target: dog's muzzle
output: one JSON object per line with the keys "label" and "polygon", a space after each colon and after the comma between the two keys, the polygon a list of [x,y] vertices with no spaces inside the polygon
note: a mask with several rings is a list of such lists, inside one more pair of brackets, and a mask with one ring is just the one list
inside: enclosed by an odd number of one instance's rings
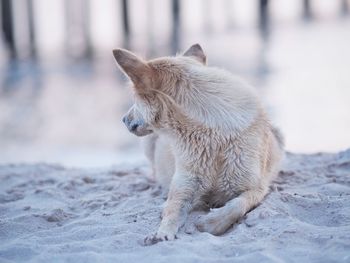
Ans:
{"label": "dog's muzzle", "polygon": [[149,129],[147,124],[145,124],[145,122],[141,120],[131,120],[126,116],[124,116],[122,120],[130,132],[138,136],[144,136],[149,134],[153,131]]}

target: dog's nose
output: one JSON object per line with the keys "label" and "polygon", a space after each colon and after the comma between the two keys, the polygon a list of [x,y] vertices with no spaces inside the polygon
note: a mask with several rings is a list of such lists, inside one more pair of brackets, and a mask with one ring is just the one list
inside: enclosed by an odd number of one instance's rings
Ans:
{"label": "dog's nose", "polygon": [[127,117],[125,115],[122,119],[123,123],[126,124],[127,122]]}
{"label": "dog's nose", "polygon": [[130,126],[130,131],[135,131],[139,125],[138,123],[132,123]]}

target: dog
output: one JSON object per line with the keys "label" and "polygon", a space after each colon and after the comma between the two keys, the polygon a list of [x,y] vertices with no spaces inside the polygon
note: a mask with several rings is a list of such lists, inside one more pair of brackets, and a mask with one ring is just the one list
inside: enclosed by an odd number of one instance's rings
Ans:
{"label": "dog", "polygon": [[206,55],[199,44],[195,44],[182,54],[172,57],[162,57],[147,61],[124,49],[113,49],[113,54],[122,71],[131,79],[134,96],[134,104],[124,117],[123,121],[130,132],[138,136],[146,136],[146,153],[152,164],[155,177],[168,192],[160,225],[156,233],[145,238],[145,245],[175,239],[179,229],[184,223],[189,212],[195,209],[210,209],[209,213],[199,218],[196,224],[197,230],[208,232],[214,235],[221,235],[248,212],[259,204],[268,192],[271,181],[277,176],[284,150],[282,134],[271,123],[254,89],[238,78],[224,70],[208,66]]}

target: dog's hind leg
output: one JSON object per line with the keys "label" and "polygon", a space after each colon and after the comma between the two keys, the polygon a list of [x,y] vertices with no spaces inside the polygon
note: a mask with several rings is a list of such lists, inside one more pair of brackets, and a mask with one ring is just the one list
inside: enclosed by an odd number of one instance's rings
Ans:
{"label": "dog's hind leg", "polygon": [[221,208],[213,209],[206,215],[200,218],[196,223],[198,230],[204,232],[208,232],[214,235],[220,235],[227,231],[230,226],[231,226],[241,218],[249,211],[259,204],[262,200],[268,191],[268,187],[258,188],[260,189],[249,190],[243,193],[237,197],[229,201]]}

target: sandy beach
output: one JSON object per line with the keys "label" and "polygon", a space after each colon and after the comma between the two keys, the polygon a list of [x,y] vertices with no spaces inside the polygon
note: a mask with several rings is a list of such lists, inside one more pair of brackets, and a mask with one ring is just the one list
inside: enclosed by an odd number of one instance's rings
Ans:
{"label": "sandy beach", "polygon": [[158,185],[148,177],[150,171],[146,165],[135,167],[119,166],[103,169],[70,169],[58,165],[42,164],[29,165],[25,164],[7,165],[0,166],[0,262],[170,262],[350,262],[350,149],[336,154],[297,155],[288,153],[279,177],[272,186],[269,194],[261,205],[247,214],[244,218],[224,235],[219,237],[197,231],[193,223],[201,212],[192,213],[186,224],[181,230],[176,241],[162,242],[152,246],[143,246],[143,240],[147,235],[155,232],[160,221],[160,215],[164,198]]}

